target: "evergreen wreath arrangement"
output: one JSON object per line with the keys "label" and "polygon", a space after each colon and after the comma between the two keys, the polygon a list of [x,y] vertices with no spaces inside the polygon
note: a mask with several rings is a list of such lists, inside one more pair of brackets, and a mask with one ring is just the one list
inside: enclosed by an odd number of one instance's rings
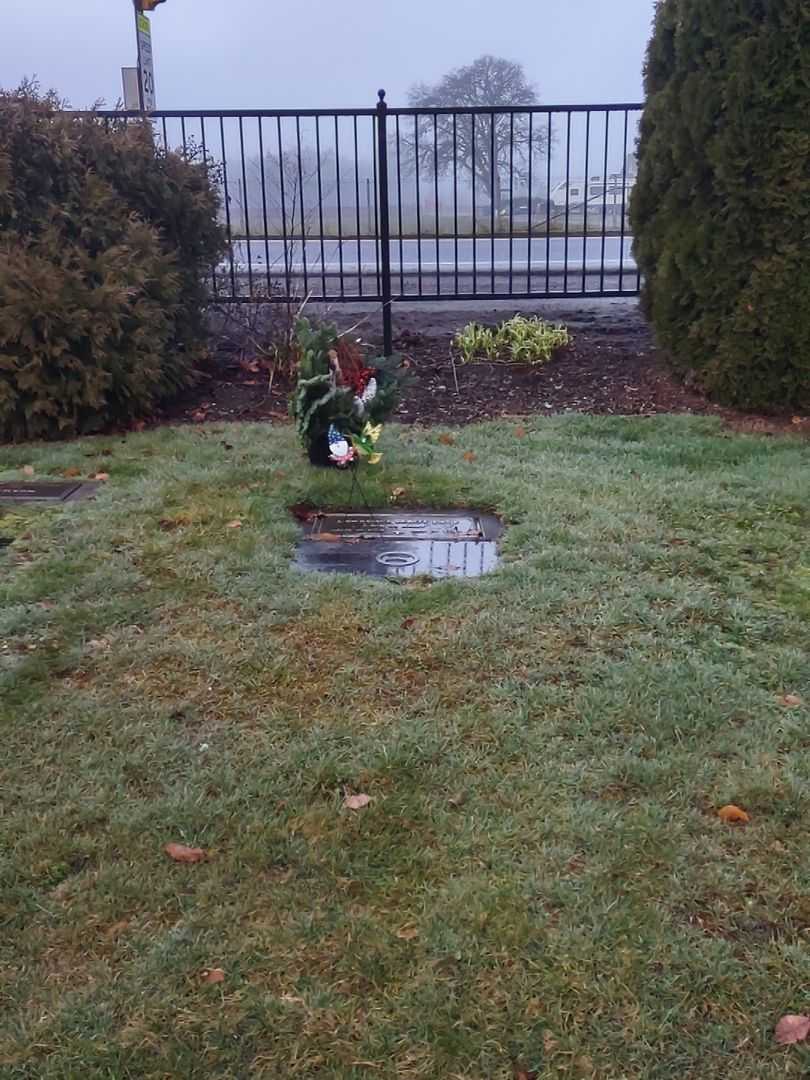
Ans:
{"label": "evergreen wreath arrangement", "polygon": [[296,322],[295,337],[298,352],[297,381],[290,400],[290,412],[296,423],[299,436],[312,464],[344,468],[363,460],[371,464],[377,464],[381,457],[377,447],[383,424],[398,403],[404,372],[400,357],[379,357],[367,362],[361,346],[339,334],[333,325],[327,324],[315,328],[303,317]]}

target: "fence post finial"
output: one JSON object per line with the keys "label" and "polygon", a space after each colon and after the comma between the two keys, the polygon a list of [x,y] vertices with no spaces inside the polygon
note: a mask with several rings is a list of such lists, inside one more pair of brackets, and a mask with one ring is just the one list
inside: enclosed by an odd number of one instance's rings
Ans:
{"label": "fence post finial", "polygon": [[380,103],[384,103],[385,101],[386,92],[385,89],[378,89],[378,98]]}

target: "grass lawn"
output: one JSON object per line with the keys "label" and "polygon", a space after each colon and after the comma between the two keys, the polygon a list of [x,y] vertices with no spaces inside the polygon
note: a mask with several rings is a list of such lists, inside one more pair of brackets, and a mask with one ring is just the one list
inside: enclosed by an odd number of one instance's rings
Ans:
{"label": "grass lawn", "polygon": [[[31,464],[41,477],[70,467],[111,476],[96,502],[6,516],[0,531],[20,538],[0,554],[0,860],[0,1077],[5,1078],[432,1078],[436,1080],[591,1077],[601,1080],[759,1080],[810,1076],[810,1045],[777,1048],[772,1029],[783,1012],[810,1012],[810,445],[728,433],[710,418],[615,419],[574,416],[528,421],[522,438],[507,421],[458,430],[449,446],[433,431],[387,428],[382,466],[366,480],[370,500],[388,506],[392,487],[406,488],[401,504],[492,506],[509,519],[502,570],[482,580],[402,583],[298,574],[289,565],[297,527],[285,508],[304,499],[328,506],[346,501],[348,478],[304,465],[289,426],[198,427],[3,450],[2,479]],[[211,851],[199,865],[173,864],[162,850],[172,840]],[[751,814],[747,828],[723,824],[715,810],[733,801]],[[370,794],[365,810],[343,809],[345,793]],[[209,985],[199,973],[222,967],[225,981]]]}

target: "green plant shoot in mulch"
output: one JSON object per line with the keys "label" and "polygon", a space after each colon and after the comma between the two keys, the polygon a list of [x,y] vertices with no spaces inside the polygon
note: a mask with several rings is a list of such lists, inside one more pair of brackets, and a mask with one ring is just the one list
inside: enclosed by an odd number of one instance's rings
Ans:
{"label": "green plant shoot in mulch", "polygon": [[[477,581],[389,581],[297,573],[290,564],[298,530],[291,504],[344,505],[350,479],[305,465],[292,425],[194,427],[4,450],[2,479],[18,479],[26,465],[41,479],[72,469],[110,474],[96,501],[21,512],[0,522],[17,539],[0,553],[0,666],[2,850],[0,1076],[12,1079],[229,1077],[450,1080],[585,1077],[613,1080],[773,1080],[810,1074],[810,1045],[777,1046],[773,1028],[782,1014],[810,1012],[810,752],[810,448],[799,441],[728,435],[714,419],[575,417],[475,425],[448,436],[392,426],[383,462],[363,482],[373,506],[489,506],[507,520],[501,570]],[[167,843],[202,850],[202,862],[174,862]],[[716,812],[728,803],[742,808],[750,823],[728,824]]]}
{"label": "green plant shoot in mulch", "polygon": [[537,364],[546,363],[557,349],[567,346],[570,342],[570,336],[566,327],[562,325],[552,325],[539,318],[517,315],[495,327],[487,327],[472,321],[456,334],[453,344],[463,362],[468,363],[484,360],[512,363]]}

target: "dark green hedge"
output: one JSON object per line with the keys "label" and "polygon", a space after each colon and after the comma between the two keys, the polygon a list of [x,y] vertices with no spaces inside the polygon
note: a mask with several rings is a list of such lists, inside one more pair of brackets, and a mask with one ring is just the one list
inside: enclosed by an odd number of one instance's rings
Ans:
{"label": "dark green hedge", "polygon": [[157,149],[148,123],[106,123],[94,116],[80,117],[64,112],[55,99],[26,90],[0,94],[0,438],[64,437],[147,416],[157,404],[193,382],[196,367],[206,349],[205,276],[224,251],[224,236],[217,219],[218,198],[209,165]]}
{"label": "dark green hedge", "polygon": [[645,280],[644,303],[660,340],[678,371],[693,374],[709,393],[726,402],[748,408],[810,408],[810,19],[807,0],[665,0],[658,7],[646,68],[646,102],[639,149],[639,177],[631,203],[636,257]]}

